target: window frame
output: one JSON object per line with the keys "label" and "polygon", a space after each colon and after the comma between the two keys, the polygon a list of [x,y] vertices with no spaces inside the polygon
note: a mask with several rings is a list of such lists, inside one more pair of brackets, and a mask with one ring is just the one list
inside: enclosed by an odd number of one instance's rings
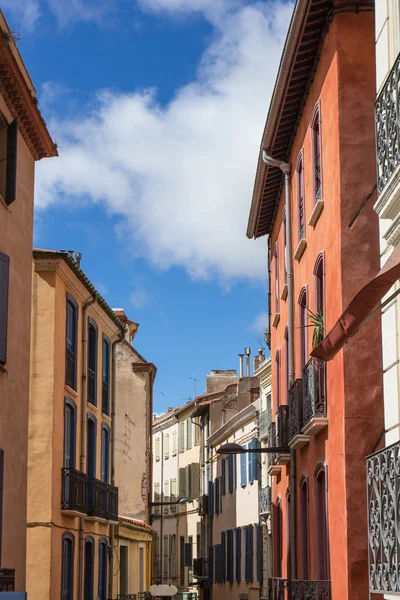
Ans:
{"label": "window frame", "polygon": [[[105,423],[101,423],[101,465],[100,478],[102,482],[109,484],[110,482],[110,453],[111,433],[109,425]],[[104,455],[103,450],[104,445],[103,443],[104,441],[103,434],[106,433],[107,441],[107,453],[108,454]],[[105,466],[102,461],[105,460],[105,456],[107,459],[107,479],[103,479],[103,473],[105,473]]]}
{"label": "window frame", "polygon": [[[76,454],[77,432],[77,406],[74,400],[68,396],[64,396],[64,428],[63,451],[63,464],[64,468],[69,468],[76,469]],[[66,465],[66,425],[67,407],[71,408],[73,413],[72,432],[72,452],[71,465]]]}
{"label": "window frame", "polygon": [[279,348],[276,352],[275,357],[275,369],[276,391],[276,412],[277,412],[281,404],[281,351]]}
{"label": "window frame", "polygon": [[280,313],[280,303],[279,280],[279,252],[278,241],[276,241],[274,247],[274,253],[275,275],[275,313],[278,314]]}
{"label": "window frame", "polygon": [[307,478],[304,474],[300,481],[300,513],[301,517],[300,524],[300,533],[301,559],[301,578],[304,580],[308,580],[310,576],[310,540],[309,517],[309,483]]}
{"label": "window frame", "polygon": [[[325,265],[325,255],[324,250],[318,254],[315,264],[313,272],[314,276],[314,302],[315,312],[318,313],[321,307],[321,312],[324,318],[324,327],[326,330],[325,317],[326,286]],[[321,270],[321,277],[318,275]],[[319,297],[322,296],[322,299]]]}
{"label": "window frame", "polygon": [[[75,535],[70,531],[65,531],[62,536],[62,542],[61,565],[61,592],[60,596],[61,600],[74,600],[74,573],[75,551]],[[63,585],[64,581],[64,543],[65,539],[71,542],[71,563],[69,571],[69,579],[70,589],[68,589],[68,596],[64,595]]]}
{"label": "window frame", "polygon": [[308,297],[308,286],[303,286],[300,292],[298,299],[299,315],[298,319],[299,325],[299,356],[300,372],[302,373],[303,370],[308,361],[307,362],[308,352],[308,334],[307,319]]}
{"label": "window frame", "polygon": [[7,361],[8,329],[8,315],[9,297],[10,275],[10,258],[7,254],[0,252],[0,301],[2,310],[0,312],[0,364],[5,365]]}
{"label": "window frame", "polygon": [[[99,600],[107,600],[108,565],[108,540],[103,536],[99,539],[98,560],[98,594]],[[104,565],[102,565],[102,558],[105,547],[105,558]],[[104,570],[101,567],[103,566]]]}
{"label": "window frame", "polygon": [[[87,427],[86,436],[86,473],[88,478],[96,478],[97,466],[97,420],[96,416],[92,413],[88,412],[86,416],[86,429]],[[88,470],[88,460],[89,454],[88,450],[89,446],[88,444],[89,440],[89,434],[88,436],[89,428],[89,422],[93,423],[94,433],[94,454],[93,467],[94,475],[89,475]]]}
{"label": "window frame", "polygon": [[284,331],[284,373],[285,383],[284,388],[285,404],[288,405],[289,401],[289,351],[288,328],[287,324]]}
{"label": "window frame", "polygon": [[284,206],[282,215],[283,237],[283,254],[284,274],[284,284],[287,285],[287,245],[286,224],[286,206],[285,208]]}
{"label": "window frame", "polygon": [[[65,351],[65,385],[77,392],[77,381],[78,359],[78,333],[79,311],[79,305],[75,298],[68,292],[66,294],[66,328]],[[68,314],[69,316],[68,307],[71,306],[73,310],[72,314],[74,315],[72,326],[73,330],[73,338],[71,341],[71,348],[73,345],[73,351],[68,346],[68,333],[69,327]],[[68,351],[73,355],[73,377],[71,380],[67,379],[67,374],[68,370],[67,366],[68,362]]]}
{"label": "window frame", "polygon": [[[306,239],[306,221],[305,198],[304,168],[304,152],[302,148],[299,153],[297,160],[296,167],[296,194],[297,216],[298,241],[299,243],[302,239]],[[302,213],[300,212],[302,207]]]}
{"label": "window frame", "polygon": [[[314,207],[318,201],[323,201],[323,185],[322,152],[321,129],[321,102],[319,99],[314,107],[311,119],[310,127],[312,162],[313,203]],[[319,160],[319,182],[320,192],[319,197],[317,197],[316,174],[317,168],[316,158],[317,146],[318,144]],[[318,138],[316,141],[316,128],[318,125]]]}
{"label": "window frame", "polygon": [[[102,404],[102,413],[110,417],[110,388],[111,354],[111,346],[109,337],[103,333],[102,336],[102,396],[101,400]],[[105,380],[104,376],[105,372],[104,367],[104,362],[105,356],[107,357],[106,378]],[[104,351],[105,345],[107,346],[107,352]]]}
{"label": "window frame", "polygon": [[[89,316],[87,322],[87,342],[88,346],[87,351],[87,399],[88,403],[96,407],[98,406],[97,397],[97,387],[98,365],[98,328],[97,324],[93,318]],[[92,349],[91,344],[91,330],[94,331],[95,339],[94,345],[93,356],[94,363],[91,366],[91,360],[92,358],[91,353]],[[93,371],[93,398],[89,398],[90,381],[91,377],[90,371]]]}
{"label": "window frame", "polygon": [[[314,472],[315,513],[316,523],[316,569],[317,579],[329,580],[329,556],[328,533],[327,489],[327,469],[325,464],[319,463]],[[322,478],[323,483],[320,482]]]}

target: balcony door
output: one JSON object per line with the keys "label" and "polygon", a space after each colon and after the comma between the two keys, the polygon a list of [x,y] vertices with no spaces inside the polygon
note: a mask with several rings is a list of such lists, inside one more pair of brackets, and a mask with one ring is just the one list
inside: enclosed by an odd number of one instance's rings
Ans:
{"label": "balcony door", "polygon": [[94,600],[94,540],[90,537],[85,540],[85,555],[84,578],[84,600]]}
{"label": "balcony door", "polygon": [[106,538],[101,538],[99,545],[99,567],[98,590],[98,594],[99,600],[107,600],[107,561],[108,555],[107,553],[108,543]]}
{"label": "balcony door", "polygon": [[96,421],[93,415],[89,414],[87,422],[87,478],[96,478]]}
{"label": "balcony door", "polygon": [[108,484],[109,482],[110,445],[110,434],[109,430],[107,426],[103,425],[102,427],[101,450],[101,477],[102,481]]}
{"label": "balcony door", "polygon": [[316,510],[316,557],[317,579],[322,580],[329,580],[328,542],[327,527],[327,515],[326,492],[326,474],[325,469],[321,464],[317,470],[315,476],[315,488]]}
{"label": "balcony door", "polygon": [[64,468],[75,468],[76,428],[76,410],[73,401],[66,399],[64,407]]}
{"label": "balcony door", "polygon": [[74,537],[72,533],[68,532],[63,535],[62,542],[62,564],[61,587],[61,600],[73,600],[74,596]]}

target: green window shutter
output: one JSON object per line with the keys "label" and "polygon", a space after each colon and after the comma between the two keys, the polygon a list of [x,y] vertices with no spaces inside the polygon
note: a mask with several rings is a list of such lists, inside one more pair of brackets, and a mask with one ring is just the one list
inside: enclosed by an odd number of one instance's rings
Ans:
{"label": "green window shutter", "polygon": [[187,487],[186,482],[186,468],[180,468],[179,471],[179,495],[180,497],[184,497],[187,495],[186,491]]}
{"label": "green window shutter", "polygon": [[190,489],[191,494],[190,498],[196,499],[199,497],[200,493],[200,464],[198,463],[192,463],[191,466],[191,491]]}

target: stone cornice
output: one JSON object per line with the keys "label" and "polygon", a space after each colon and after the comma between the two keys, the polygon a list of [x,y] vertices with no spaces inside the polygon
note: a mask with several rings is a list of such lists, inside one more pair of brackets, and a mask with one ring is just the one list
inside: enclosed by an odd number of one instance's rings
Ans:
{"label": "stone cornice", "polygon": [[384,237],[388,244],[395,246],[399,245],[400,239],[400,212],[390,226],[386,232]]}
{"label": "stone cornice", "polygon": [[29,88],[10,46],[14,42],[10,33],[0,30],[0,91],[13,117],[18,119],[18,126],[35,160],[58,155],[56,145],[51,138],[44,120],[38,108],[38,101]]}
{"label": "stone cornice", "polygon": [[133,362],[132,365],[132,370],[135,372],[146,372],[150,374],[153,383],[157,370],[156,366],[152,363],[148,362]]}
{"label": "stone cornice", "polygon": [[379,195],[377,200],[374,205],[374,209],[380,217],[386,219],[386,218],[395,219],[400,213],[400,166],[398,166],[392,175],[390,180]]}

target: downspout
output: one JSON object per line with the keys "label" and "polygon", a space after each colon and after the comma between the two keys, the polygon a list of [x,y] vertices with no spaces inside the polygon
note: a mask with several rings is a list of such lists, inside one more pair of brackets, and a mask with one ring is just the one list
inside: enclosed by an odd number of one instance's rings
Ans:
{"label": "downspout", "polygon": [[[80,457],[80,472],[85,473],[86,445],[86,416],[87,394],[87,376],[88,346],[87,333],[88,329],[87,324],[87,309],[92,305],[97,302],[98,295],[94,294],[91,299],[86,302],[83,306],[82,315],[82,330],[81,353],[81,359],[82,363],[81,370],[81,412]],[[83,589],[84,581],[83,575],[84,569],[84,518],[80,518],[79,523],[78,565],[78,596],[79,600],[83,600],[84,588]]]}
{"label": "downspout", "polygon": [[[111,454],[110,458],[111,466],[111,485],[115,486],[115,434],[116,396],[116,355],[115,346],[125,340],[125,330],[121,330],[119,336],[112,344],[112,382],[111,405]],[[113,597],[114,564],[114,550],[115,528],[115,524],[110,524],[110,543],[109,566],[108,594],[109,598]]]}
{"label": "downspout", "polygon": [[[280,168],[284,175],[285,181],[285,199],[286,221],[286,267],[288,291],[288,367],[289,389],[294,381],[294,316],[293,311],[294,307],[293,298],[293,276],[292,253],[292,245],[291,241],[292,229],[291,201],[290,194],[290,180],[291,168],[289,164],[271,157],[263,150],[262,155],[263,161],[270,166]],[[296,451],[291,448],[290,455],[290,479],[289,483],[290,493],[290,561],[291,568],[290,576],[293,581],[297,576],[296,545],[297,541],[296,522]]]}
{"label": "downspout", "polygon": [[[160,583],[163,584],[163,534],[163,505],[161,504],[160,507],[160,542],[159,546],[160,550],[159,563],[159,573]],[[164,440],[163,429],[160,430],[161,436],[161,448],[160,452],[161,468],[161,481],[160,500],[162,504],[164,500],[164,486],[163,477],[164,455]]]}

